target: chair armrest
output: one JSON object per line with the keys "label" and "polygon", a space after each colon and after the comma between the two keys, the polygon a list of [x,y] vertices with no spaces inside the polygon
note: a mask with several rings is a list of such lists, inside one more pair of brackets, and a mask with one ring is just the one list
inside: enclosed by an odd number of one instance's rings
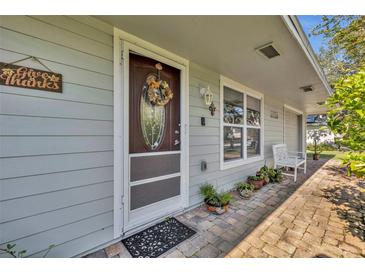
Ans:
{"label": "chair armrest", "polygon": [[299,153],[303,159],[306,159],[306,153],[305,152],[293,151],[288,151],[288,154],[293,154],[297,155],[297,156],[288,156],[291,157],[298,157],[298,156]]}

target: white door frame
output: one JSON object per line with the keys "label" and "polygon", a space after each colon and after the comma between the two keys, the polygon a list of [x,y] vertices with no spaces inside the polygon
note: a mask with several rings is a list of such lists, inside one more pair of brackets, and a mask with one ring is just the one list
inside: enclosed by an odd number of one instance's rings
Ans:
{"label": "white door frame", "polygon": [[128,128],[129,120],[129,102],[128,98],[129,90],[129,52],[133,51],[181,70],[180,78],[181,89],[181,136],[180,134],[181,144],[180,148],[181,154],[181,195],[183,208],[189,207],[189,104],[189,61],[168,51],[121,30],[114,27],[114,239],[123,236],[123,229],[128,223],[128,208],[129,198],[125,196],[128,192],[129,176],[129,132]]}

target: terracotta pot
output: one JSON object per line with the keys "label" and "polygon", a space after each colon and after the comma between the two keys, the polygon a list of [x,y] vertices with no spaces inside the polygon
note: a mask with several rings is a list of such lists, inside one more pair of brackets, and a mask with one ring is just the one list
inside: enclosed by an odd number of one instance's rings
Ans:
{"label": "terracotta pot", "polygon": [[255,190],[257,190],[263,187],[264,183],[264,182],[263,178],[262,180],[256,181],[250,180],[247,182],[253,185]]}
{"label": "terracotta pot", "polygon": [[223,208],[225,212],[227,212],[229,207],[229,204],[225,205],[224,204]]}
{"label": "terracotta pot", "polygon": [[270,181],[269,177],[265,177],[264,180],[264,185],[268,184]]}
{"label": "terracotta pot", "polygon": [[319,160],[320,158],[320,154],[313,154],[313,160]]}
{"label": "terracotta pot", "polygon": [[207,209],[210,212],[214,213],[219,214],[219,215],[224,213],[228,211],[229,206],[228,204],[222,207],[218,207],[211,205],[210,205],[206,203]]}
{"label": "terracotta pot", "polygon": [[216,212],[216,211],[218,207],[217,207],[210,205],[206,204],[207,208],[208,211],[212,212]]}

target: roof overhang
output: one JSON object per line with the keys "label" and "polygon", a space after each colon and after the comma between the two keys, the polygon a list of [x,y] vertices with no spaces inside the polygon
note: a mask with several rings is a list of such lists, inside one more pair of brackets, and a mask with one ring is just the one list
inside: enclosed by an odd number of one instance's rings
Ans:
{"label": "roof overhang", "polygon": [[[195,63],[243,84],[283,103],[294,107],[308,113],[325,113],[325,107],[317,103],[325,101],[331,90],[317,62],[314,54],[295,16],[96,16],[102,20],[114,26],[189,60]],[[268,43],[273,43],[281,55],[268,60],[259,54],[256,49]],[[305,93],[300,87],[311,85],[314,91]]]}
{"label": "roof overhang", "polygon": [[296,16],[282,16],[283,19],[293,36],[298,42],[302,49],[305,53],[308,59],[317,73],[321,80],[329,95],[333,94],[332,93],[332,89],[329,84],[325,75],[317,60],[316,54],[315,54],[311,45],[299,21]]}

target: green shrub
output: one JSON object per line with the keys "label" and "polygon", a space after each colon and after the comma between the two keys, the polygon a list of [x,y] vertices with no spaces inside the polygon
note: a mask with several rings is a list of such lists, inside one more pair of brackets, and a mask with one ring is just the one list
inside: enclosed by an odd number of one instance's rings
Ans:
{"label": "green shrub", "polygon": [[349,153],[345,158],[343,162],[348,168],[347,170],[348,172],[348,176],[349,176],[353,173],[356,177],[361,178],[365,178],[365,153]]}
{"label": "green shrub", "polygon": [[341,145],[345,146],[355,151],[365,151],[365,111],[364,107],[365,103],[365,67],[354,73],[341,79],[335,84],[335,88],[333,93],[326,101],[326,105],[328,109],[327,115],[328,119],[327,123],[329,127],[335,134],[338,134],[342,136]]}

